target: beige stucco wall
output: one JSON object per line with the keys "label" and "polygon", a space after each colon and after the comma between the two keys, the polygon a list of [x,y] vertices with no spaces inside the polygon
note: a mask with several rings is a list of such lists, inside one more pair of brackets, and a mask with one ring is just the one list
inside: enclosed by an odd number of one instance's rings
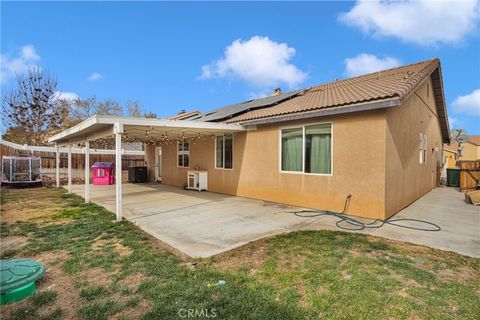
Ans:
{"label": "beige stucco wall", "polygon": [[[437,177],[437,171],[436,166],[441,162],[442,142],[441,132],[434,99],[431,80],[427,81],[399,107],[388,109],[386,113],[386,121],[387,125],[386,138],[386,178],[385,182],[386,198],[386,218],[392,215],[408,205],[435,186]],[[424,165],[419,163],[419,138],[420,132],[427,134],[427,161]]]}
{"label": "beige stucco wall", "polygon": [[155,145],[147,144],[146,144],[144,148],[145,155],[144,157],[147,167],[147,173],[148,181],[150,182],[154,182],[156,181],[155,172],[155,160],[156,162],[155,153]]}
{"label": "beige stucco wall", "polygon": [[464,149],[462,150],[462,154],[463,156],[458,160],[479,160],[480,158],[480,146],[478,146],[470,142],[466,142],[461,144],[461,145]]}
{"label": "beige stucco wall", "polygon": [[[190,168],[197,166],[201,169],[208,170],[208,186],[211,191],[313,208],[342,211],[346,194],[353,194],[348,213],[373,218],[383,217],[385,209],[384,205],[385,193],[384,187],[385,139],[385,119],[384,110],[329,117],[264,126],[244,133],[235,133],[234,138],[234,170],[220,170],[214,168],[214,141],[210,138],[203,142],[191,145],[190,158]],[[279,169],[279,143],[281,127],[300,125],[320,122],[333,122],[333,174],[329,176],[303,174],[281,173]],[[171,144],[163,147],[163,183],[181,186],[186,183],[187,169],[176,167],[176,144]]]}
{"label": "beige stucco wall", "polygon": [[444,149],[443,151],[443,155],[445,158],[446,162],[444,167],[447,168],[455,168],[456,166],[456,153],[450,150]]}
{"label": "beige stucco wall", "polygon": [[[442,140],[431,87],[431,81],[427,81],[419,90],[398,107],[387,109],[346,114],[308,120],[260,126],[255,130],[234,134],[234,168],[230,170],[214,169],[214,139],[210,138],[196,143],[191,143],[190,160],[190,168],[197,167],[208,172],[208,187],[210,191],[259,199],[311,208],[342,211],[346,194],[353,194],[348,214],[372,218],[386,219],[430,190],[435,186],[437,161],[441,160]],[[280,128],[316,123],[333,122],[333,175],[318,175],[283,173],[279,171],[280,155]],[[163,146],[163,170],[162,183],[181,186],[187,181],[187,168],[177,168],[177,147],[175,143]],[[428,142],[426,164],[419,164],[419,132],[426,133]],[[146,149],[146,160],[151,171],[154,175],[154,159],[150,155],[154,149]],[[427,82],[430,91],[427,97]]]}

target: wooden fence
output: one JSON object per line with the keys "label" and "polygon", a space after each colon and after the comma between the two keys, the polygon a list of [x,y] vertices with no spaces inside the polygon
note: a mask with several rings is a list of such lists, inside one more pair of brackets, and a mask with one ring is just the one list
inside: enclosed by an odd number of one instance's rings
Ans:
{"label": "wooden fence", "polygon": [[[34,156],[41,157],[42,167],[41,172],[45,180],[49,181],[55,179],[56,165],[56,151],[55,147],[34,146],[20,145],[5,141],[0,139],[0,158],[3,156]],[[75,183],[79,183],[83,182],[85,171],[85,157],[83,148],[72,148],[72,179]],[[126,170],[129,166],[145,166],[144,151],[132,151],[124,150],[122,156],[122,170]],[[115,162],[115,151],[103,149],[101,150],[90,149],[90,163],[89,168],[95,162]],[[60,179],[63,181],[67,179],[68,156],[66,148],[60,148]]]}
{"label": "wooden fence", "polygon": [[457,164],[460,168],[460,190],[462,191],[473,190],[477,189],[480,184],[480,160],[476,160],[470,161],[464,160],[466,161],[457,161]]}

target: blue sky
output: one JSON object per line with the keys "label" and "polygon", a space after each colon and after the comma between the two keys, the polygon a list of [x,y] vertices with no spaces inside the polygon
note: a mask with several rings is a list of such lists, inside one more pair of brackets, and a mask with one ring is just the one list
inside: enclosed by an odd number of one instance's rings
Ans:
{"label": "blue sky", "polygon": [[270,93],[277,85],[285,91],[321,83],[380,68],[412,63],[436,57],[441,58],[447,104],[452,127],[462,127],[472,134],[480,134],[480,64],[479,5],[477,0],[458,3],[423,2],[411,3],[407,1],[396,5],[382,2],[361,3],[349,2],[248,2],[244,3],[216,2],[203,3],[127,2],[34,2],[1,2],[1,22],[2,86],[12,86],[13,74],[33,65],[48,69],[58,76],[60,88],[68,96],[111,98],[123,103],[128,99],[141,101],[146,109],[162,117],[175,114],[181,109],[206,111],[217,107]]}

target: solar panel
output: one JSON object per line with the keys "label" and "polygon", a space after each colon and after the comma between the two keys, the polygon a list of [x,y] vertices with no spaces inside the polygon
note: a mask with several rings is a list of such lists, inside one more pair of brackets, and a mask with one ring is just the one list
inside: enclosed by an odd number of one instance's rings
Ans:
{"label": "solar panel", "polygon": [[273,105],[281,102],[297,95],[298,95],[304,91],[300,90],[287,93],[283,93],[273,96],[268,96],[268,97],[250,100],[216,109],[210,112],[206,113],[201,117],[194,120],[203,121],[216,121],[225,119],[230,118],[241,113]]}

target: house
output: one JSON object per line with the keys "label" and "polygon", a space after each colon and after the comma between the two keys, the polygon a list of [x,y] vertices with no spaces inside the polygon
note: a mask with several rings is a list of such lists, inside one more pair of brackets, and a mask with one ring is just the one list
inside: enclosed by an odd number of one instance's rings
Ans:
{"label": "house", "polygon": [[468,136],[468,140],[460,145],[463,147],[462,152],[462,156],[460,160],[480,160],[480,138],[479,134],[474,136]]}
{"label": "house", "polygon": [[[458,142],[454,141],[449,144],[445,144],[443,150],[444,162],[446,168],[453,168],[457,167],[456,161],[476,160],[480,160],[480,135],[471,135],[473,136],[468,136],[467,141],[462,143],[459,146]],[[459,154],[459,148],[461,148],[460,156]]]}
{"label": "house", "polygon": [[444,168],[447,169],[451,168],[455,168],[457,167],[456,162],[458,158],[458,143],[454,142],[453,142],[449,144],[444,144],[443,151],[443,160]]}
{"label": "house", "polygon": [[188,112],[184,110],[182,110],[176,115],[169,117],[168,120],[193,120],[197,119],[201,116],[201,112],[199,110],[195,110]]}
{"label": "house", "polygon": [[[145,154],[150,180],[181,187],[186,183],[188,170],[200,169],[208,172],[208,187],[209,191],[305,207],[336,211],[342,211],[347,195],[352,195],[347,214],[370,218],[387,219],[439,184],[443,144],[450,141],[440,61],[435,59],[286,93],[277,90],[270,96],[231,105],[200,114],[189,120],[141,119],[104,116],[96,116],[51,138],[50,142],[65,145],[84,141],[88,148],[88,142],[102,136],[114,136],[118,158],[121,154],[122,141],[145,141]],[[117,217],[121,216],[121,182],[117,186]]]}

